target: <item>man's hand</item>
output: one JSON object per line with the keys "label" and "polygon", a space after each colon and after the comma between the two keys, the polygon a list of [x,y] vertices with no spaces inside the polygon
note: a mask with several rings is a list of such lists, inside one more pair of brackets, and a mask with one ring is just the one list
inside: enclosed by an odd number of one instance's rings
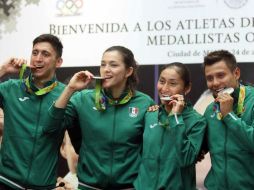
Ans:
{"label": "man's hand", "polygon": [[15,58],[11,58],[7,60],[1,65],[0,70],[0,77],[1,77],[7,74],[12,74],[19,73],[20,69],[22,66],[22,65],[27,63],[28,62],[24,59]]}
{"label": "man's hand", "polygon": [[232,97],[227,93],[223,94],[218,95],[218,97],[214,100],[217,102],[219,102],[220,106],[220,110],[223,117],[225,116],[233,110],[233,104],[234,100],[233,97]]}

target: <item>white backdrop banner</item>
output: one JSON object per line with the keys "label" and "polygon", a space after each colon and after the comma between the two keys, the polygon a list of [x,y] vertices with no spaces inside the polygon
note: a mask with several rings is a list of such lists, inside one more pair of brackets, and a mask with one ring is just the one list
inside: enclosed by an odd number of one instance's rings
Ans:
{"label": "white backdrop banner", "polygon": [[139,64],[164,64],[176,61],[186,63],[202,63],[204,55],[213,50],[226,49],[230,51],[236,55],[238,62],[254,62],[254,17],[253,13],[254,1],[248,0],[129,0],[27,0],[13,1],[9,0],[0,2],[0,62],[11,56],[29,58],[31,52],[32,40],[37,36],[43,33],[50,33],[58,36],[62,41],[64,45],[64,51],[63,56],[64,62],[63,66],[69,67],[84,66],[96,66],[100,65],[100,61],[103,51],[112,45],[121,45],[130,48],[133,52]]}

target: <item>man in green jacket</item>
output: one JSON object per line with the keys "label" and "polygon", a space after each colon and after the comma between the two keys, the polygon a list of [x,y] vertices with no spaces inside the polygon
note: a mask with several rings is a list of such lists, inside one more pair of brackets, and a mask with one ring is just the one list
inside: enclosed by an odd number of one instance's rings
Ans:
{"label": "man in green jacket", "polygon": [[[254,151],[254,127],[253,123],[254,115],[254,89],[249,86],[245,86],[239,83],[240,74],[240,70],[235,59],[234,55],[229,52],[224,50],[210,52],[204,59],[204,69],[207,85],[212,92],[216,100],[208,106],[204,114],[208,122],[207,137],[207,143],[211,158],[212,166],[205,180],[205,185],[208,190],[237,190],[241,189],[246,190],[254,190],[254,171],[252,167],[253,165]],[[224,88],[231,88],[231,90],[225,92]]]}
{"label": "man in green jacket", "polygon": [[22,74],[25,70],[26,60],[11,58],[0,66],[0,78],[8,74],[20,73],[20,79],[11,79],[0,84],[0,105],[4,112],[4,131],[2,144],[0,152],[0,190],[11,189],[51,189],[55,187],[57,174],[57,164],[60,146],[63,138],[63,134],[59,135],[47,134],[43,132],[47,118],[47,111],[49,107],[62,91],[65,86],[58,82],[55,75],[56,68],[62,64],[62,43],[57,37],[50,34],[43,34],[34,39],[30,63],[29,67],[31,72],[27,78],[23,79]]}

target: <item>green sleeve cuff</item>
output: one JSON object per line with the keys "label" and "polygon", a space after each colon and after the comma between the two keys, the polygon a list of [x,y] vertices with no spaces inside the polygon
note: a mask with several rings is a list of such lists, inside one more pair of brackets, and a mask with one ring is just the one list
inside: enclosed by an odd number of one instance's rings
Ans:
{"label": "green sleeve cuff", "polygon": [[221,119],[223,120],[223,121],[227,126],[232,127],[236,125],[238,123],[236,121],[239,119],[237,115],[233,112],[231,112],[229,113]]}

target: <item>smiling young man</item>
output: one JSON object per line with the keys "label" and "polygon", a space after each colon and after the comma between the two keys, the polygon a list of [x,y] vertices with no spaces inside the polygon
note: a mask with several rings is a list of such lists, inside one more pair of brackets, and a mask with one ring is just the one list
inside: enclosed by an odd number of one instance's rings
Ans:
{"label": "smiling young man", "polygon": [[57,139],[55,135],[50,135],[43,132],[47,118],[47,111],[49,107],[62,91],[65,86],[56,80],[55,74],[56,68],[61,66],[62,62],[62,43],[57,37],[50,34],[43,34],[34,39],[32,52],[30,62],[30,75],[26,78],[22,80],[22,73],[25,68],[26,60],[13,58],[10,59],[1,65],[0,70],[0,78],[8,74],[20,73],[21,80],[11,79],[0,84],[0,105],[4,112],[4,131],[0,155],[0,190],[11,189],[51,189],[55,187],[57,174],[56,171],[59,152],[59,148],[63,138],[63,134],[59,135]]}
{"label": "smiling young man", "polygon": [[[211,158],[212,166],[205,180],[205,185],[208,190],[240,190],[238,189],[250,190],[254,190],[254,171],[252,167],[251,168],[254,156],[254,127],[253,123],[254,117],[254,91],[253,87],[241,85],[239,81],[240,75],[240,70],[235,59],[234,55],[229,52],[224,50],[210,52],[204,59],[204,69],[207,85],[212,92],[216,100],[208,106],[204,114],[208,122],[207,135],[207,143]],[[221,93],[222,90],[230,87],[234,89],[233,94],[225,93]]]}

